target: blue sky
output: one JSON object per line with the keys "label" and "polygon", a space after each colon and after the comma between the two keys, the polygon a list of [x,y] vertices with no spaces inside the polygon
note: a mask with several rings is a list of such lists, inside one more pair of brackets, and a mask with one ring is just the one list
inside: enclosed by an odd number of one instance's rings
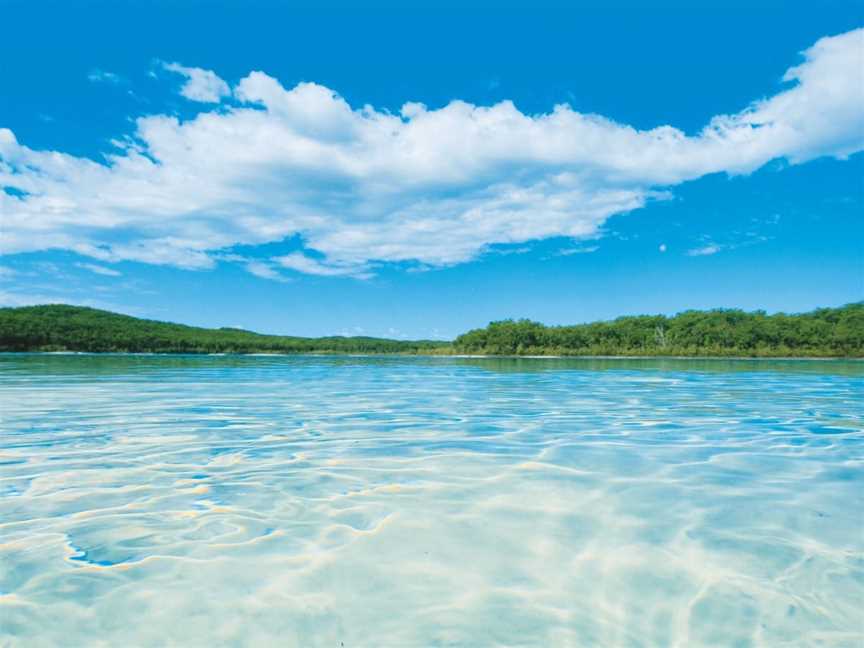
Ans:
{"label": "blue sky", "polygon": [[306,335],[362,333],[395,337],[448,337],[504,317],[527,317],[549,323],[572,323],[632,314],[718,307],[795,311],[864,299],[864,180],[864,79],[864,4],[857,2],[789,3],[507,3],[465,4],[205,2],[56,3],[6,1],[0,52],[0,250],[0,299],[3,305],[55,302],[83,304],[184,323]]}

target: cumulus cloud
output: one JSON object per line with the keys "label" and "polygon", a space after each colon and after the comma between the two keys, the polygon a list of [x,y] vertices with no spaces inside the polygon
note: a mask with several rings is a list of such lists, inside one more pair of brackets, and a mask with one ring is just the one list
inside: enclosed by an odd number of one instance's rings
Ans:
{"label": "cumulus cloud", "polygon": [[164,69],[182,75],[187,79],[180,92],[183,96],[192,101],[208,103],[218,103],[222,98],[231,95],[229,85],[212,71],[194,67],[186,67],[176,63],[163,63]]}
{"label": "cumulus cloud", "polygon": [[690,136],[668,125],[644,131],[559,104],[546,114],[527,115],[507,100],[487,107],[456,101],[435,110],[418,103],[406,103],[398,115],[369,106],[352,107],[332,89],[306,82],[289,89],[263,72],[251,72],[232,89],[213,72],[171,63],[164,67],[187,77],[181,92],[189,99],[219,104],[186,120],[162,113],[137,119],[135,131],[99,162],[56,151],[38,151],[21,144],[10,130],[0,128],[0,212],[4,230],[0,250],[7,254],[55,248],[70,250],[103,262],[127,260],[205,270],[234,246],[253,246],[299,236],[305,250],[244,266],[261,277],[281,269],[324,276],[369,277],[381,263],[408,262],[408,267],[433,267],[465,262],[499,244],[514,245],[558,235],[584,241],[598,238],[607,219],[668,197],[672,186],[712,173],[746,174],[779,157],[795,165],[820,156],[844,158],[864,148],[864,82],[861,75],[864,29],[822,39],[803,53],[804,60],[784,74],[785,89],[734,114],[714,117],[700,133]]}

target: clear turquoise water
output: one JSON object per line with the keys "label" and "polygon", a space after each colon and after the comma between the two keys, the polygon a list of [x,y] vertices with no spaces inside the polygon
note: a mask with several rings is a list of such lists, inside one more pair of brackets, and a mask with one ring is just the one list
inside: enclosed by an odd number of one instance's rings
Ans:
{"label": "clear turquoise water", "polygon": [[405,358],[72,356],[0,355],[0,646],[40,646],[856,646],[862,646],[864,597],[864,366],[861,362],[506,360]]}

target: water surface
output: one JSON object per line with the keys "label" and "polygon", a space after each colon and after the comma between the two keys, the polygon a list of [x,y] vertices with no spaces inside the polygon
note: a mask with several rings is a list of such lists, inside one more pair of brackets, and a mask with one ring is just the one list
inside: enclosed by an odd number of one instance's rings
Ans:
{"label": "water surface", "polygon": [[839,361],[555,360],[380,357],[254,357],[28,355],[0,354],[0,646],[165,646],[862,646],[864,600],[864,363]]}

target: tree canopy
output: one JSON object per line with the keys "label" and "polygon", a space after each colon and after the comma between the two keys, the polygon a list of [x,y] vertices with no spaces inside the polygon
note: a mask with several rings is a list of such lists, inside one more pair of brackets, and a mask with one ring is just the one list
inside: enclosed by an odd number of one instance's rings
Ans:
{"label": "tree canopy", "polygon": [[234,328],[208,329],[143,319],[90,308],[65,305],[46,305],[28,307],[0,309],[0,351],[153,352],[174,353],[414,353],[433,350],[446,344],[434,341],[406,341],[367,337],[348,337],[336,336],[317,338],[265,335]]}
{"label": "tree canopy", "polygon": [[148,320],[91,308],[62,305],[50,305],[0,309],[0,351],[162,352],[167,353],[452,353],[499,355],[628,355],[784,357],[864,357],[864,301],[837,308],[824,308],[801,314],[751,312],[729,309],[683,312],[674,316],[648,315],[621,317],[612,321],[566,326],[547,326],[527,319],[497,321],[459,336],[453,343],[427,340],[407,341],[368,337],[331,337],[311,338],[260,334],[235,328],[208,329]]}
{"label": "tree canopy", "polygon": [[491,322],[486,328],[469,331],[454,340],[454,348],[463,353],[524,355],[671,355],[694,356],[801,356],[864,357],[864,301],[837,308],[824,308],[805,313],[792,315],[783,313],[768,315],[763,311],[749,312],[730,309],[703,311],[686,311],[672,317],[662,315],[621,317],[612,321],[566,326],[547,326],[527,319]]}

